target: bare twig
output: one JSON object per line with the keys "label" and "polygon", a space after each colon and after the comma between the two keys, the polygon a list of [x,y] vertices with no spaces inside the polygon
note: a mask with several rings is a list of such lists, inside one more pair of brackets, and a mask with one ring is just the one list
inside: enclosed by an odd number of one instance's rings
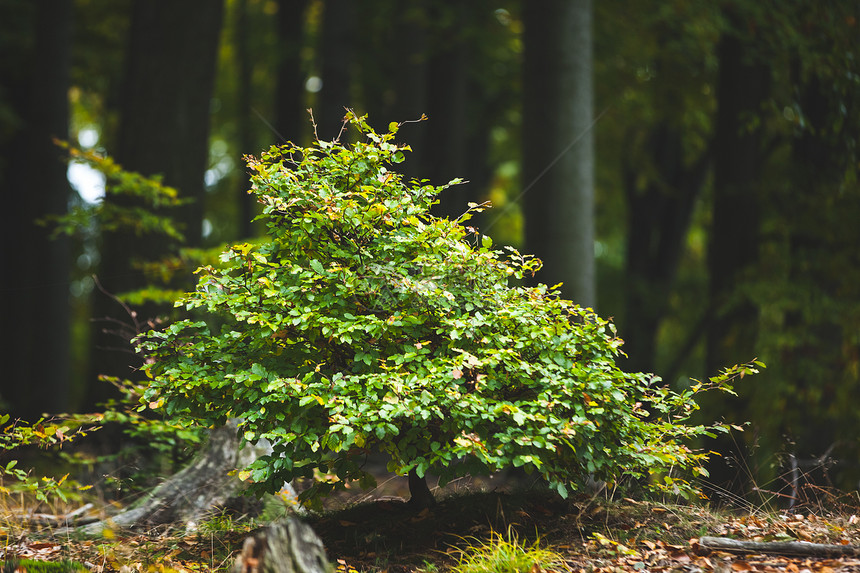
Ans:
{"label": "bare twig", "polygon": [[134,329],[136,333],[139,333],[141,328],[138,320],[137,319],[137,313],[128,306],[128,305],[115,295],[106,290],[100,282],[97,276],[93,274],[92,278],[94,283],[101,292],[115,301],[124,309],[132,320],[134,325]]}

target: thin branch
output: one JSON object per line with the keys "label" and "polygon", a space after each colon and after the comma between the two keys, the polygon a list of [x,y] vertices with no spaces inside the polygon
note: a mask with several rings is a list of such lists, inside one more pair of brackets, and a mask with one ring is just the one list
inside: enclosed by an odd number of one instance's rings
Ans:
{"label": "thin branch", "polygon": [[96,275],[92,275],[93,282],[101,292],[115,301],[126,311],[132,320],[134,325],[134,329],[138,334],[140,331],[140,325],[137,319],[137,313],[134,311],[124,302],[115,295],[107,291],[100,282]]}
{"label": "thin branch", "polygon": [[319,141],[319,135],[318,137],[317,127],[318,127],[314,117],[312,108],[309,108],[306,110],[309,114],[311,123],[313,128],[314,138],[317,141]]}

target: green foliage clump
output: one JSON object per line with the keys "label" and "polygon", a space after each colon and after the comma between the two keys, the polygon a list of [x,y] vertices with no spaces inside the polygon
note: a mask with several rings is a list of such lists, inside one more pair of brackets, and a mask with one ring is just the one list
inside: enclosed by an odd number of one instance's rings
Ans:
{"label": "green foliage clump", "polygon": [[541,548],[539,541],[529,544],[522,544],[514,532],[510,529],[506,537],[496,532],[492,532],[490,541],[471,545],[464,549],[460,549],[457,564],[451,569],[452,573],[526,573],[532,571],[538,571],[558,569],[565,569],[563,556],[553,550]]}
{"label": "green foliage clump", "polygon": [[43,224],[53,225],[53,236],[65,235],[78,236],[86,232],[97,220],[100,232],[121,230],[130,231],[139,236],[150,235],[162,235],[180,242],[185,241],[182,231],[172,218],[162,212],[182,205],[188,202],[180,198],[176,189],[163,185],[158,177],[149,177],[125,170],[110,157],[102,156],[93,151],[80,150],[63,141],[55,140],[56,144],[68,152],[70,162],[79,162],[102,174],[106,180],[105,191],[120,201],[102,201],[92,207],[77,206],[64,215],[50,215],[41,220]]}
{"label": "green foliage clump", "polygon": [[[610,322],[560,297],[548,286],[515,286],[540,268],[540,262],[511,248],[495,250],[489,237],[479,235],[462,225],[480,206],[474,205],[455,222],[430,215],[436,196],[446,188],[404,179],[391,169],[409,148],[393,143],[398,124],[380,135],[354,114],[350,119],[362,139],[350,145],[319,141],[313,147],[277,146],[249,162],[268,238],[257,246],[238,243],[222,254],[221,265],[200,267],[197,289],[176,303],[193,312],[206,311],[205,319],[186,319],[138,338],[139,349],[147,355],[146,371],[153,380],[143,399],[172,416],[186,416],[212,426],[237,417],[245,440],[269,439],[275,451],[241,472],[257,492],[276,492],[287,479],[326,475],[308,494],[324,494],[348,480],[373,481],[362,467],[368,450],[388,452],[392,472],[438,475],[443,483],[466,474],[484,474],[512,466],[538,471],[561,495],[593,478],[616,483],[623,477],[661,476],[655,485],[685,490],[687,482],[668,477],[673,468],[699,471],[704,455],[685,446],[686,439],[724,428],[684,425],[697,406],[693,396],[707,387],[703,384],[677,395],[648,375],[623,373],[615,364],[622,343]],[[728,374],[709,386],[727,389]]]}
{"label": "green foliage clump", "polygon": [[0,414],[0,492],[0,500],[14,494],[28,493],[40,502],[48,503],[55,498],[65,502],[77,496],[90,486],[82,486],[68,479],[68,473],[61,477],[37,476],[30,470],[19,467],[17,458],[9,460],[3,459],[8,455],[13,455],[25,448],[35,447],[40,449],[59,448],[76,438],[84,436],[94,428],[82,425],[91,421],[85,417],[61,419],[39,420],[33,424],[18,420],[12,420],[8,414]]}

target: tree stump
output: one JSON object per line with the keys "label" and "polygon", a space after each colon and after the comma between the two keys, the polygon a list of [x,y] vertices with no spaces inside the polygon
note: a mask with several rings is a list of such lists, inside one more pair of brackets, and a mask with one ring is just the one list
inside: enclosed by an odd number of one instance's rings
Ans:
{"label": "tree stump", "polygon": [[232,573],[330,573],[332,569],[328,561],[322,541],[311,527],[294,517],[290,517],[286,520],[268,526],[254,536],[246,538],[242,551],[233,568]]}

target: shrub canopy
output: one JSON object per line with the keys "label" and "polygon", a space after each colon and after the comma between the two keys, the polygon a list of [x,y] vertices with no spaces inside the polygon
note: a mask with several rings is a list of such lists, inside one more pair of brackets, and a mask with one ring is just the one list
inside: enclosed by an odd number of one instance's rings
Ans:
{"label": "shrub canopy", "polygon": [[673,468],[699,471],[703,455],[686,447],[685,439],[723,428],[686,425],[702,384],[680,394],[669,391],[649,375],[623,373],[615,363],[622,343],[610,322],[558,296],[552,287],[518,285],[540,268],[540,262],[509,247],[496,251],[491,240],[462,225],[482,206],[472,205],[456,222],[431,216],[430,209],[444,188],[405,179],[391,169],[410,148],[394,144],[397,123],[384,134],[375,133],[362,118],[351,115],[351,125],[360,132],[356,144],[317,141],[313,147],[279,146],[249,161],[255,194],[262,205],[268,235],[260,242],[233,245],[221,255],[221,265],[200,267],[197,289],[176,303],[203,318],[184,320],[139,338],[138,346],[148,357],[147,373],[153,380],[143,400],[173,416],[192,417],[209,426],[236,417],[245,440],[269,439],[275,451],[241,473],[259,491],[275,491],[293,477],[325,476],[309,494],[325,493],[348,480],[372,481],[363,469],[367,451],[380,450],[391,455],[391,471],[437,474],[443,482],[467,474],[485,474],[512,466],[539,471],[562,496],[591,477],[609,482],[660,473],[660,484],[683,489],[688,482],[673,478]]}

